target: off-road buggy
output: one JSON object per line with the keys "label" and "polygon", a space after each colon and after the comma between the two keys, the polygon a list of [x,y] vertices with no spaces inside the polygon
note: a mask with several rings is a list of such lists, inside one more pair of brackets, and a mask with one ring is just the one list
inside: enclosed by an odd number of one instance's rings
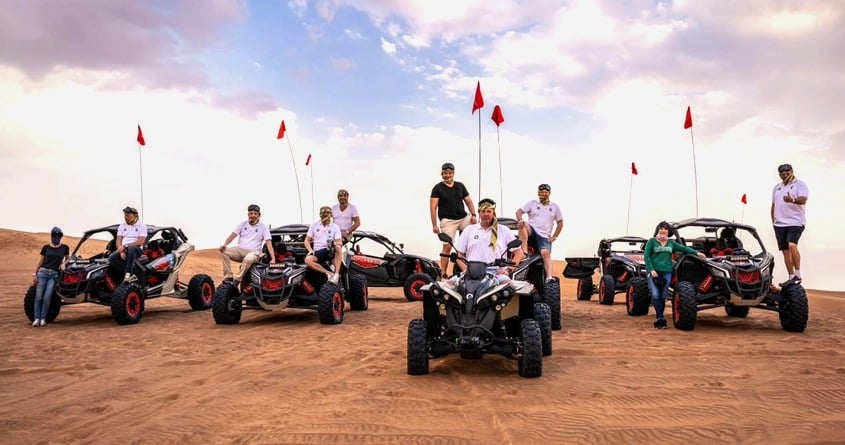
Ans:
{"label": "off-road buggy", "polygon": [[706,254],[708,258],[702,259],[692,255],[677,255],[669,296],[672,300],[673,325],[676,329],[691,330],[695,328],[698,311],[722,307],[728,316],[745,318],[751,308],[778,311],[782,329],[792,332],[803,332],[807,326],[809,309],[806,291],[800,284],[790,284],[780,288],[773,285],[774,257],[765,248],[755,228],[751,226],[713,218],[699,218],[670,223],[672,236],[679,242]]}
{"label": "off-road buggy", "polygon": [[[501,283],[489,268],[514,264],[506,259],[498,259],[492,263],[466,261],[452,252],[452,261],[462,261],[467,265],[466,273],[459,275],[452,281],[436,281],[422,286],[424,318],[411,321],[408,328],[407,357],[407,372],[411,375],[420,375],[429,373],[429,360],[454,353],[465,359],[481,359],[485,354],[493,353],[517,360],[519,375],[525,377],[539,377],[542,373],[542,356],[552,354],[551,319],[548,306],[543,303],[533,303],[533,286],[526,281],[512,280]],[[451,237],[442,233],[438,236],[443,242],[452,243]],[[514,240],[508,248],[514,248],[520,245],[520,240]]]}
{"label": "off-road buggy", "polygon": [[[553,330],[560,330],[562,326],[561,319],[560,282],[558,277],[553,277],[552,281],[547,281],[547,276],[541,254],[529,242],[528,247],[529,251],[514,271],[512,275],[513,279],[520,281],[529,281],[534,287],[534,301],[544,303],[549,306],[551,314],[551,324]],[[498,218],[498,223],[507,227],[518,237],[517,219],[507,218]]]}
{"label": "off-road buggy", "polygon": [[[647,240],[637,236],[623,236],[612,238],[605,238],[599,241],[596,257],[567,257],[563,273],[564,277],[577,280],[576,299],[583,301],[590,301],[592,294],[598,294],[599,304],[612,305],[617,292],[625,292],[627,311],[631,316],[646,315],[650,304],[650,295],[645,277],[646,273],[643,251]],[[593,281],[593,275],[598,270],[600,276],[598,286]]]}
{"label": "off-road buggy", "polygon": [[[117,323],[122,325],[138,323],[143,316],[146,300],[165,296],[187,299],[193,310],[205,310],[211,307],[214,284],[210,276],[203,274],[194,275],[187,284],[179,280],[179,272],[188,254],[196,248],[179,228],[148,225],[148,237],[141,256],[134,263],[132,270],[137,279],[132,282],[123,282],[124,270],[109,263],[109,255],[114,251],[118,224],[86,231],[74,249],[66,266],[59,274],[46,321],[51,323],[58,316],[62,305],[90,302],[111,307],[112,316]],[[31,322],[34,318],[35,286],[30,286],[24,299],[24,312]]]}
{"label": "off-road buggy", "polygon": [[386,237],[376,232],[359,230],[352,233],[349,240],[348,249],[353,253],[349,267],[351,274],[365,276],[368,286],[387,287],[403,287],[405,298],[410,301],[422,301],[421,286],[437,280],[441,273],[439,265],[431,259],[411,254],[405,253],[403,244],[396,244]]}
{"label": "off-road buggy", "polygon": [[[218,286],[213,296],[212,313],[217,324],[238,324],[244,309],[255,309],[269,311],[277,311],[289,308],[316,310],[321,324],[340,324],[344,318],[346,300],[350,301],[350,310],[363,311],[368,309],[368,293],[366,277],[359,275],[352,275],[348,273],[351,256],[348,251],[344,252],[338,284],[330,284],[325,274],[310,269],[305,263],[307,252],[304,242],[308,231],[308,225],[293,224],[270,229],[277,262],[271,263],[265,247],[260,261],[252,266],[238,285],[226,280]],[[331,264],[322,264],[328,269]]]}

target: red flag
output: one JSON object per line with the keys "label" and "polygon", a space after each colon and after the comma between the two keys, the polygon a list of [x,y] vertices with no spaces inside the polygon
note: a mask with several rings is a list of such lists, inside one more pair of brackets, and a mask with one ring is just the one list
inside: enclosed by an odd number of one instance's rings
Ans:
{"label": "red flag", "polygon": [[138,125],[138,129],[136,141],[142,146],[145,146],[145,140],[141,129],[139,123]]}
{"label": "red flag", "polygon": [[693,125],[691,111],[689,105],[686,114],[684,126],[684,129],[688,129],[692,127]]}
{"label": "red flag", "polygon": [[741,198],[741,202],[744,204],[747,204],[747,195],[744,193]]}
{"label": "red flag", "polygon": [[311,154],[309,154],[306,160],[305,165],[308,166],[309,166],[311,159]]}
{"label": "red flag", "polygon": [[472,115],[477,110],[483,108],[484,104],[483,98],[482,95],[480,88],[480,81],[478,81],[473,104]]}
{"label": "red flag", "polygon": [[491,118],[496,124],[498,128],[504,121],[505,120],[502,113],[501,109],[499,105],[495,105]]}
{"label": "red flag", "polygon": [[631,165],[631,171],[632,175],[638,175],[638,171],[634,162],[632,162]]}
{"label": "red flag", "polygon": [[284,136],[286,129],[285,123],[283,119],[282,121],[278,132],[277,139],[282,139]]}

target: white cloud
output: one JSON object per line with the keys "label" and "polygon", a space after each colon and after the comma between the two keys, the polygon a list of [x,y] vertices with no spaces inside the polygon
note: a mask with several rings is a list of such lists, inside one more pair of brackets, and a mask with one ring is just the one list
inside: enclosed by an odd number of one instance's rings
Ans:
{"label": "white cloud", "polygon": [[381,38],[381,47],[384,52],[389,55],[395,55],[396,53],[397,48],[395,44],[387,41],[383,38]]}

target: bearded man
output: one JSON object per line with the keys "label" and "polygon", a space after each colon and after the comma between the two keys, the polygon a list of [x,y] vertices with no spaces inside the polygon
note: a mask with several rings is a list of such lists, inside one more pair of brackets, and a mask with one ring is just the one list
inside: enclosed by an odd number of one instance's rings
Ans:
{"label": "bearded man", "polygon": [[131,282],[137,278],[132,274],[132,267],[136,259],[142,255],[142,251],[147,235],[147,227],[139,218],[138,211],[132,207],[128,206],[123,209],[124,222],[119,225],[115,241],[116,251],[109,256],[109,262],[115,267],[124,269],[124,281]]}
{"label": "bearded man", "polygon": [[[560,207],[549,199],[551,191],[550,185],[545,183],[538,186],[538,199],[529,201],[516,211],[516,215],[523,251],[527,251],[528,243],[542,255],[546,276],[546,283],[553,280],[553,265],[550,256],[552,244],[558,237],[563,228],[563,219]],[[528,214],[528,222],[523,220],[523,214]]]}
{"label": "bearded man", "polygon": [[778,173],[781,181],[777,183],[773,189],[771,211],[771,217],[778,246],[783,255],[785,264],[788,274],[787,282],[780,283],[782,287],[791,284],[800,284],[802,279],[800,268],[801,257],[798,248],[798,242],[806,226],[805,210],[809,192],[807,185],[803,181],[796,179],[791,164],[783,164],[778,167]]}
{"label": "bearded man", "polygon": [[[342,255],[341,247],[342,235],[340,227],[332,221],[332,207],[324,206],[319,209],[320,219],[310,225],[305,240],[305,246],[308,252],[304,262],[309,268],[327,275],[329,284],[338,284]],[[320,263],[332,260],[333,271],[327,270]]]}
{"label": "bearded man", "polygon": [[[224,282],[231,281],[236,286],[242,281],[244,275],[252,265],[259,261],[262,247],[262,243],[266,245],[270,256],[270,262],[275,263],[275,254],[269,229],[266,225],[260,222],[260,206],[251,203],[248,207],[248,219],[237,225],[219,248],[223,269]],[[230,260],[241,263],[238,275],[233,277]],[[237,247],[227,247],[237,236],[238,242]]]}

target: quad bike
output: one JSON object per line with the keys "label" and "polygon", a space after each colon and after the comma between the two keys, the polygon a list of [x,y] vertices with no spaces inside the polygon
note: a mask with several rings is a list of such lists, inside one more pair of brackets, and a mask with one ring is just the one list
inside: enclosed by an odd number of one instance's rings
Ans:
{"label": "quad bike", "polygon": [[350,235],[349,244],[349,251],[354,252],[349,267],[353,275],[363,275],[366,279],[368,286],[402,287],[407,301],[422,301],[421,286],[439,279],[441,273],[439,265],[431,259],[405,252],[403,243],[396,244],[386,237],[376,232],[357,230]]}
{"label": "quad bike", "polygon": [[[466,271],[453,280],[428,283],[421,288],[423,294],[424,318],[409,322],[407,344],[407,372],[411,375],[421,375],[429,373],[429,360],[455,353],[466,359],[481,359],[485,354],[494,353],[518,361],[519,376],[531,378],[542,376],[542,356],[551,354],[551,319],[547,305],[543,303],[533,303],[533,286],[528,282],[516,280],[500,281],[491,269],[514,264],[506,259],[498,259],[491,263],[468,261],[453,254],[449,257],[454,261],[462,261],[466,266]],[[452,243],[451,236],[441,233],[438,238],[445,243]],[[513,240],[508,247],[515,248],[520,245],[520,240]]]}
{"label": "quad bike", "polygon": [[[590,301],[592,294],[598,294],[599,304],[612,305],[617,292],[625,292],[627,312],[632,316],[647,315],[650,304],[650,295],[645,277],[646,269],[643,254],[646,239],[633,236],[600,239],[596,257],[567,257],[563,274],[565,278],[578,279],[576,297],[580,301]],[[593,284],[593,274],[598,269],[600,276],[598,285]]]}
{"label": "quad bike", "polygon": [[[552,330],[562,330],[561,311],[560,282],[558,277],[548,280],[542,256],[536,248],[529,243],[528,254],[515,269],[512,275],[513,279],[520,281],[529,281],[534,287],[534,301],[540,301],[546,303],[550,309]],[[497,222],[507,227],[518,236],[517,220],[510,218],[499,218]]]}
{"label": "quad bike", "polygon": [[728,317],[746,318],[752,308],[778,312],[781,326],[784,330],[792,332],[803,332],[807,326],[809,311],[806,291],[800,284],[786,283],[781,287],[773,285],[774,256],[766,250],[755,228],[751,226],[713,218],[694,218],[670,224],[670,232],[676,241],[704,253],[707,257],[702,259],[694,255],[683,255],[676,258],[673,280],[667,298],[671,298],[674,328],[681,330],[694,330],[698,311],[723,307]]}
{"label": "quad bike", "polygon": [[[346,301],[350,301],[350,310],[363,311],[368,309],[368,292],[366,278],[360,275],[352,275],[348,273],[351,256],[348,251],[344,252],[344,259],[341,264],[340,278],[337,284],[330,283],[326,275],[309,268],[304,261],[307,251],[303,243],[309,226],[299,225],[289,225],[271,229],[271,233],[277,262],[269,262],[269,252],[265,250],[260,261],[252,266],[238,285],[226,280],[215,290],[212,304],[212,312],[216,324],[238,324],[244,309],[253,309],[271,311],[280,311],[288,308],[316,310],[321,324],[340,324],[344,318]],[[330,264],[322,264],[328,269]]]}
{"label": "quad bike", "polygon": [[[147,225],[148,239],[141,255],[132,266],[132,272],[137,280],[123,283],[124,269],[109,263],[109,256],[114,250],[118,224],[85,231],[64,269],[59,274],[54,293],[46,318],[48,324],[57,318],[62,306],[87,302],[110,306],[113,318],[120,325],[139,323],[144,313],[146,300],[165,296],[187,299],[193,311],[210,309],[214,286],[213,280],[206,274],[194,275],[187,284],[179,280],[179,272],[188,254],[195,249],[180,228]],[[30,321],[34,320],[34,306],[36,289],[34,285],[28,289],[24,299],[24,311]],[[108,240],[105,250],[101,247],[104,240]]]}

